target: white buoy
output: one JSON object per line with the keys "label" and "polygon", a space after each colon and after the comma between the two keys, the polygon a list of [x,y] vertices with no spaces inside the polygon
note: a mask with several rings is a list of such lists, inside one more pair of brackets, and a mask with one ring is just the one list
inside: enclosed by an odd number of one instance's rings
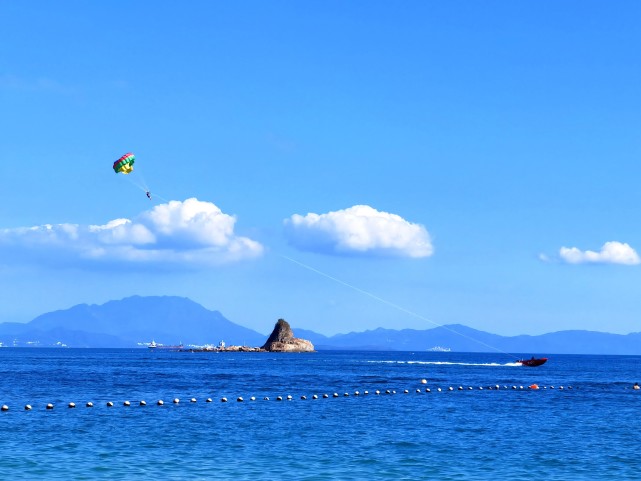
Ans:
{"label": "white buoy", "polygon": [[227,398],[226,397],[222,397],[224,398],[221,398],[221,402],[224,403],[228,402]]}
{"label": "white buoy", "polygon": [[292,400],[292,396],[291,395],[287,395],[287,400]]}
{"label": "white buoy", "polygon": [[426,393],[430,393],[431,392],[430,388],[426,388],[425,391]]}
{"label": "white buoy", "polygon": [[415,392],[418,393],[422,392],[421,391],[421,390],[417,388]]}
{"label": "white buoy", "polygon": [[312,397],[312,399],[318,399],[318,397],[315,393]]}
{"label": "white buoy", "polygon": [[359,391],[355,391],[354,394],[355,396],[359,396],[360,394],[360,392]]}
{"label": "white buoy", "polygon": [[404,394],[408,394],[409,392],[406,388],[404,391]]}
{"label": "white buoy", "polygon": [[173,401],[174,404],[179,404],[180,402],[179,398],[174,398]]}
{"label": "white buoy", "polygon": [[385,393],[387,394],[391,394],[391,391],[390,390],[386,390]]}
{"label": "white buoy", "polygon": [[368,390],[364,391],[364,395],[368,395],[370,393],[367,391]]}
{"label": "white buoy", "polygon": [[470,386],[469,385],[468,390],[472,390],[474,389]]}
{"label": "white buoy", "polygon": [[255,401],[256,399],[253,395],[251,398],[250,396],[250,401]]}
{"label": "white buoy", "polygon": [[453,387],[450,386],[448,389],[448,391],[453,391]]}
{"label": "white buoy", "polygon": [[139,403],[140,406],[146,406],[147,403],[145,402],[147,401],[141,400]]}
{"label": "white buoy", "polygon": [[344,395],[344,397],[349,397],[350,396],[349,393],[345,392]]}
{"label": "white buoy", "polygon": [[237,400],[237,402],[242,402],[244,401],[242,397],[238,397]]}
{"label": "white buoy", "polygon": [[325,399],[326,399],[330,396],[329,395],[325,393],[322,397]]}
{"label": "white buoy", "polygon": [[264,397],[265,402],[266,401],[269,401],[269,397]]}
{"label": "white buoy", "polygon": [[109,407],[113,407],[113,402],[110,401],[106,403],[106,406]]}
{"label": "white buoy", "polygon": [[336,398],[340,396],[336,393],[333,393],[333,397]]}
{"label": "white buoy", "polygon": [[277,396],[276,400],[278,401],[282,401],[283,397],[282,399],[282,396]]}
{"label": "white buoy", "polygon": [[427,380],[426,379],[422,379],[421,382],[423,384],[427,384]]}
{"label": "white buoy", "polygon": [[211,398],[207,398],[206,401],[207,403],[211,403],[212,401],[212,399]]}
{"label": "white buoy", "polygon": [[86,407],[93,407],[93,403],[91,402],[87,402],[86,405]]}
{"label": "white buoy", "polygon": [[512,388],[514,391],[516,388],[516,386],[513,385]]}
{"label": "white buoy", "polygon": [[197,402],[197,399],[195,398],[191,398],[190,402],[195,403]]}
{"label": "white buoy", "polygon": [[479,386],[479,390],[483,390],[483,389],[482,385],[480,388]]}
{"label": "white buoy", "polygon": [[50,403],[46,405],[46,409],[48,410],[52,410],[54,407],[54,405]]}
{"label": "white buoy", "polygon": [[162,400],[158,400],[157,403],[157,405],[161,406],[164,405],[164,401]]}
{"label": "white buoy", "polygon": [[376,395],[380,395],[380,391],[378,390],[376,390],[375,393]]}
{"label": "white buoy", "polygon": [[562,390],[565,388],[562,386],[560,386],[559,389]]}
{"label": "white buoy", "polygon": [[462,385],[461,387],[460,385],[458,388],[459,391],[462,391],[463,389]]}
{"label": "white buoy", "polygon": [[2,405],[2,407],[0,409],[3,411],[8,411],[9,409],[8,405],[4,404],[6,405]]}
{"label": "white buoy", "polygon": [[24,409],[27,410],[27,411],[32,409],[32,406],[28,404],[26,405],[25,405]]}
{"label": "white buoy", "polygon": [[495,389],[499,390],[501,388],[499,387],[501,386],[497,385],[496,384]]}
{"label": "white buoy", "polygon": [[521,385],[520,387],[519,385],[519,389],[522,390],[525,388]]}
{"label": "white buoy", "polygon": [[302,400],[306,400],[307,399],[305,395],[302,395],[300,399]]}
{"label": "white buoy", "polygon": [[130,407],[130,401],[124,401],[123,405],[128,407],[129,405]]}
{"label": "white buoy", "polygon": [[443,390],[439,387],[438,389],[437,387],[437,391],[440,392]]}
{"label": "white buoy", "polygon": [[68,402],[68,407],[70,408],[74,408],[76,407],[75,403],[71,402],[69,404]]}

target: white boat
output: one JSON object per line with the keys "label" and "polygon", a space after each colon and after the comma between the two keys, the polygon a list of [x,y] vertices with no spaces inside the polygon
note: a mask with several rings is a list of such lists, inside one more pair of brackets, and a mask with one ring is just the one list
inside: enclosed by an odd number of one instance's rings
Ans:
{"label": "white boat", "polygon": [[451,348],[438,346],[434,346],[434,347],[428,349],[428,351],[435,352],[451,352]]}
{"label": "white boat", "polygon": [[148,348],[153,349],[175,350],[182,350],[184,346],[181,342],[179,345],[165,345],[158,343],[157,343],[153,340],[148,344]]}

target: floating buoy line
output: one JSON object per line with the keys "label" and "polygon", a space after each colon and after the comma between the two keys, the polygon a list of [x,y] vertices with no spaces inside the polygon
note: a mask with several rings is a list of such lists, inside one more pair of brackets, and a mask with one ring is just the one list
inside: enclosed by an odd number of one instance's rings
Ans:
{"label": "floating buoy line", "polygon": [[[460,386],[437,387],[433,388],[427,387],[416,388],[412,391],[417,394],[445,393],[459,391],[569,391],[577,389],[572,386],[553,386],[541,386],[535,383],[530,385],[501,385],[479,386],[475,387],[459,385]],[[370,391],[366,390],[362,391],[357,390],[352,393],[344,392],[341,397],[338,392],[315,394],[308,396],[303,394],[297,398],[302,401],[309,399],[313,400],[335,398],[343,398],[371,396],[386,396],[398,394],[397,390],[392,389],[378,390]],[[272,399],[278,402],[295,400],[292,395],[283,396],[279,395]],[[117,405],[112,401],[106,401],[102,405],[108,408],[112,408]],[[131,407],[133,402],[126,400],[119,404],[126,408]],[[44,405],[44,410],[54,410],[55,404],[48,403]],[[31,412],[34,408],[33,404],[25,404],[23,410]],[[89,401],[85,403],[85,408],[93,408],[99,405]],[[75,409],[78,405],[74,402],[70,402],[65,405],[69,409]],[[245,403],[245,398],[238,395],[235,399],[237,403]],[[0,408],[2,412],[10,411],[9,405],[3,404]],[[144,399],[137,402],[139,407],[144,407],[148,405]],[[174,398],[171,403],[178,406],[181,402],[180,398]],[[156,401],[156,406],[165,406],[165,401],[161,399]],[[400,392],[407,396],[413,392],[409,389],[405,389]],[[220,403],[229,403],[228,397],[220,397]],[[189,403],[194,404],[198,403],[198,398],[192,397]],[[247,399],[251,402],[258,401],[254,395]],[[205,403],[212,403],[213,399],[209,397],[204,400]],[[270,401],[270,396],[263,396],[262,401]],[[427,385],[426,380],[421,380],[422,385]],[[631,389],[638,390],[636,387]]]}
{"label": "floating buoy line", "polygon": [[[434,393],[444,393],[478,391],[514,391],[518,392],[537,391],[572,391],[577,389],[572,386],[555,385],[543,386],[535,383],[528,385],[512,385],[466,386],[461,385],[444,387],[437,386],[433,387],[426,387],[427,381],[422,379],[420,388],[398,390],[392,389],[377,389],[373,391],[368,390],[338,393],[339,392],[307,395],[301,395],[295,398],[301,401],[337,398],[357,398],[396,395],[400,393],[404,395],[426,395]],[[99,404],[91,401],[84,403],[85,408],[94,408],[101,406],[108,408],[115,408],[117,404],[125,408],[131,408],[135,405],[141,408],[150,405],[144,400],[135,401],[125,400],[120,402],[108,401]],[[227,403],[234,399],[237,403],[243,403],[248,401],[252,403],[259,402],[256,396],[246,398],[239,396],[229,398],[224,396],[219,399],[219,403]],[[291,395],[278,395],[272,398],[268,396],[262,397],[262,401],[291,402],[296,399]],[[79,405],[74,402],[69,402],[61,406],[74,411]],[[58,406],[48,402],[40,408],[50,411]],[[21,410],[28,412],[33,410],[37,407],[32,404],[25,404]],[[180,398],[176,397],[171,400],[171,404],[177,406],[181,404]],[[11,410],[10,405],[4,404],[0,408],[3,413]],[[154,404],[159,407],[165,406],[165,400],[159,399]],[[193,397],[188,400],[191,405],[199,403],[198,398]],[[210,396],[200,402],[208,403],[214,402]]]}

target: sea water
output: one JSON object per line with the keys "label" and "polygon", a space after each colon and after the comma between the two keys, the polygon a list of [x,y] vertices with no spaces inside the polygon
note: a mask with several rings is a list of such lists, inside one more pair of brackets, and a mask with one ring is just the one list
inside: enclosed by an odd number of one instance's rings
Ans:
{"label": "sea water", "polygon": [[[504,354],[412,352],[323,352],[296,354],[209,352],[170,352],[157,350],[39,349],[0,349],[0,402],[10,409],[0,413],[0,479],[112,479],[116,480],[159,479],[313,480],[336,479],[433,479],[437,480],[532,479],[556,480],[601,479],[641,479],[641,391],[632,390],[633,383],[641,380],[641,356],[587,356],[551,355],[547,364],[532,369],[518,365]],[[527,388],[536,382],[540,390]]]}

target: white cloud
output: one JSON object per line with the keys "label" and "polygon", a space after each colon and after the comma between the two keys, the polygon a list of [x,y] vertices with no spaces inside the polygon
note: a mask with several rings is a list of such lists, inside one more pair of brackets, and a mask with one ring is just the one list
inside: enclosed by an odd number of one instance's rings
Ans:
{"label": "white cloud", "polygon": [[347,209],[321,214],[310,213],[305,216],[295,214],[284,221],[286,235],[291,245],[303,250],[332,254],[353,254],[398,256],[419,258],[432,255],[433,248],[429,234],[423,225],[410,223],[398,215],[379,211],[367,205],[357,205]]}
{"label": "white cloud", "polygon": [[566,262],[571,264],[592,263],[608,263],[613,264],[636,265],[641,263],[641,259],[635,250],[628,244],[615,241],[611,241],[605,243],[598,252],[588,250],[582,251],[576,247],[561,247],[559,254],[561,259]]}
{"label": "white cloud", "polygon": [[59,264],[63,262],[73,266],[74,260],[89,260],[103,262],[124,262],[205,266],[224,263],[259,256],[263,251],[263,246],[258,242],[234,234],[235,217],[224,213],[215,204],[191,198],[183,202],[173,201],[157,206],[133,219],[115,219],[103,225],[84,226],[73,224],[46,225],[31,227],[0,230],[0,259],[6,260],[17,255],[21,260],[30,259]]}

